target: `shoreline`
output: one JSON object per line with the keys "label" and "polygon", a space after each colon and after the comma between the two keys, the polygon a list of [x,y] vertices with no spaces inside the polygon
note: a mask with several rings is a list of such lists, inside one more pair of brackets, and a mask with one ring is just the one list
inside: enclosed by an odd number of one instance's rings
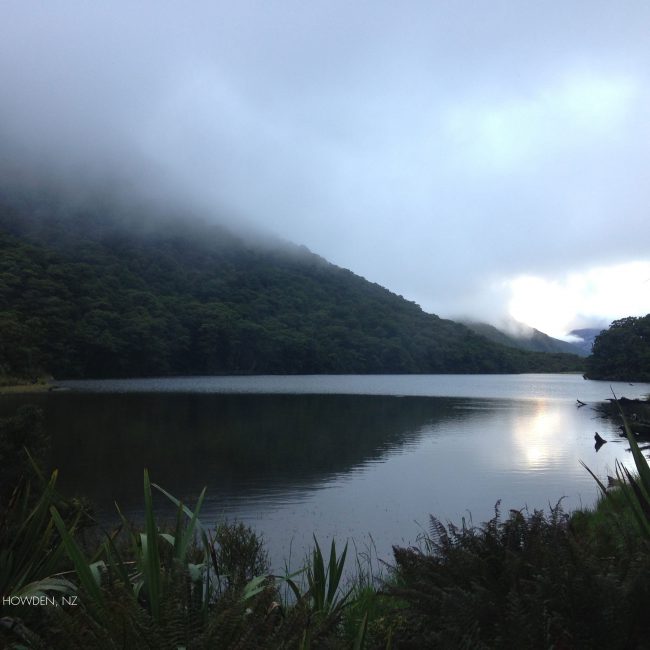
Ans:
{"label": "shoreline", "polygon": [[0,395],[7,394],[39,393],[44,392],[48,392],[54,389],[55,385],[49,381],[39,381],[35,383],[22,383],[0,384]]}

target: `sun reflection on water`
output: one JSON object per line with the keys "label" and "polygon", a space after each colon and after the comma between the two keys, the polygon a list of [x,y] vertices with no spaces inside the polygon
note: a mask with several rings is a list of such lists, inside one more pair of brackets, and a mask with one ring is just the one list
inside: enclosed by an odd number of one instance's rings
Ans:
{"label": "sun reflection on water", "polygon": [[558,448],[565,447],[565,436],[561,412],[556,408],[552,408],[548,400],[543,398],[536,399],[532,413],[520,414],[515,415],[512,431],[517,456],[515,460],[525,470],[544,470],[554,463],[558,455]]}

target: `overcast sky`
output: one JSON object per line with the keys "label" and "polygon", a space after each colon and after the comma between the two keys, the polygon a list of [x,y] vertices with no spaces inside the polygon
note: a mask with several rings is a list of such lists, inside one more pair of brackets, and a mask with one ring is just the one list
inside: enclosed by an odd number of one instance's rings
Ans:
{"label": "overcast sky", "polygon": [[648,1],[398,1],[119,2],[0,2],[0,143],[5,155],[53,166],[69,174],[126,172],[147,190],[190,200],[216,218],[258,225],[295,242],[446,317],[468,316],[495,321],[508,314],[557,336],[574,327],[650,312],[650,7]]}

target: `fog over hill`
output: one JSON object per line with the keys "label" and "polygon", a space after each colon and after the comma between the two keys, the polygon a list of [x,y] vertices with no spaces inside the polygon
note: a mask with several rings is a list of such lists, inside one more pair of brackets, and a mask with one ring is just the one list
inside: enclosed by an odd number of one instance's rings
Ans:
{"label": "fog over hill", "polygon": [[606,325],[601,327],[593,328],[585,328],[575,329],[569,332],[569,336],[574,340],[574,345],[580,347],[588,356],[591,352],[595,339],[602,331],[606,329]]}
{"label": "fog over hill", "polygon": [[507,315],[556,337],[576,328],[650,311],[647,207],[650,195],[644,172],[650,166],[648,109],[650,82],[649,4],[640,1],[547,3],[411,2],[407,11],[395,3],[353,4],[339,0],[271,3],[194,0],[189,8],[178,3],[137,2],[81,3],[70,0],[39,4],[29,1],[0,3],[0,161],[20,168],[23,175],[46,178],[81,196],[100,185],[108,196],[139,194],[142,200],[177,213],[194,212],[230,228],[263,231],[306,245],[310,250],[448,318],[462,316],[494,324]]}
{"label": "fog over hill", "polygon": [[486,323],[463,321],[465,325],[477,333],[492,341],[511,347],[526,350],[545,352],[561,352],[583,356],[587,356],[590,351],[585,349],[583,345],[576,343],[572,343],[551,337],[546,334],[535,329],[512,321],[502,324],[500,328]]}
{"label": "fog over hill", "polygon": [[172,211],[160,218],[156,210],[141,203],[112,202],[106,197],[69,202],[65,195],[24,187],[0,194],[0,371],[9,375],[52,373],[57,377],[113,377],[194,374],[511,372],[580,369],[580,360],[576,356],[527,353],[490,342],[460,324],[424,312],[418,305],[327,261],[302,247],[270,238],[248,238],[186,214],[179,220]]}

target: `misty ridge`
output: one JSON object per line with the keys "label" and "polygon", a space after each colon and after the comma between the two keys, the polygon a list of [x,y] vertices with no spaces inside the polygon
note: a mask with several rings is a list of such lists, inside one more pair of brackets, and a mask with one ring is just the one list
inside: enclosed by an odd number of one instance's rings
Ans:
{"label": "misty ridge", "polygon": [[418,305],[327,261],[301,246],[249,230],[237,231],[172,205],[162,206],[124,190],[118,193],[91,185],[76,193],[31,178],[3,187],[0,220],[2,230],[3,374],[13,376],[52,374],[56,377],[111,377],[197,374],[509,372],[580,369],[580,361],[573,355],[529,353],[490,341],[460,324],[424,312]]}
{"label": "misty ridge", "polygon": [[[189,11],[144,2],[136,7],[118,0],[110,6],[8,4],[3,9],[0,68],[4,91],[0,114],[0,159],[61,187],[77,202],[92,186],[115,202],[119,196],[180,214],[192,211],[238,231],[265,232],[305,246],[328,260],[372,280],[446,318],[466,318],[498,324],[506,314],[559,338],[576,328],[601,328],[623,315],[647,313],[647,304],[638,297],[648,276],[645,237],[630,238],[621,221],[633,232],[647,233],[645,183],[647,127],[647,8],[636,3],[626,13],[599,8],[585,33],[583,11],[577,3],[560,15],[541,6],[446,6],[416,2],[409,12],[387,4],[370,11],[335,1],[315,7],[289,0],[283,7],[195,2]],[[538,301],[545,309],[525,300],[537,288]]]}
{"label": "misty ridge", "polygon": [[119,233],[134,239],[148,237],[154,239],[167,236],[179,236],[198,243],[208,237],[211,245],[224,248],[245,242],[261,248],[286,248],[287,254],[291,254],[292,244],[258,227],[254,227],[240,219],[236,221],[198,206],[196,202],[178,192],[174,184],[170,182],[166,184],[160,178],[154,186],[139,175],[128,175],[122,170],[105,168],[99,173],[74,166],[68,168],[60,166],[45,169],[42,163],[27,161],[4,161],[0,165],[0,195],[4,209],[20,215],[15,225],[37,237],[56,224],[60,224],[59,235],[72,242],[76,234],[91,230],[98,236]]}

